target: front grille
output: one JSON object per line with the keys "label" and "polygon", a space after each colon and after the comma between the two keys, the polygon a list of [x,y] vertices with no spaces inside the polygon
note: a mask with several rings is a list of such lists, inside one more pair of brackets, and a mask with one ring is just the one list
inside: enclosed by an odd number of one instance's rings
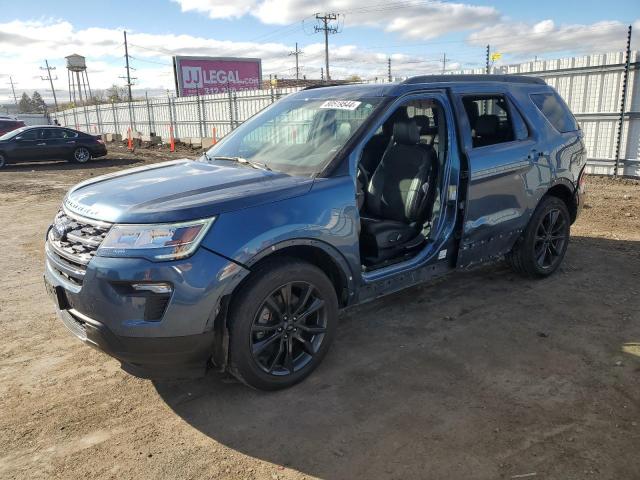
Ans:
{"label": "front grille", "polygon": [[54,223],[49,231],[46,246],[46,251],[50,266],[61,276],[73,284],[81,285],[88,265],[110,229],[111,224],[84,218],[61,210],[55,217]]}

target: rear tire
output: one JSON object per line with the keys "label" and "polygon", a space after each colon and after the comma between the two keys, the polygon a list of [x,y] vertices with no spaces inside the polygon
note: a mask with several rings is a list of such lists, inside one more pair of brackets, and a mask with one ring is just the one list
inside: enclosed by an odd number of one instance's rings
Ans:
{"label": "rear tire", "polygon": [[570,233],[570,217],[569,212],[564,202],[555,196],[547,196],[542,199],[533,214],[526,229],[506,258],[512,269],[518,273],[528,277],[539,278],[548,276],[555,272],[562,262],[568,245]]}
{"label": "rear tire", "polygon": [[71,158],[73,162],[82,164],[88,162],[91,158],[91,154],[88,148],[80,146],[82,147],[78,147],[74,150]]}
{"label": "rear tire", "polygon": [[305,379],[318,365],[327,353],[336,331],[338,312],[338,303],[335,290],[331,282],[319,268],[300,260],[280,257],[259,266],[232,302],[230,312],[230,372],[241,381],[254,388],[264,390],[275,390],[289,387]]}

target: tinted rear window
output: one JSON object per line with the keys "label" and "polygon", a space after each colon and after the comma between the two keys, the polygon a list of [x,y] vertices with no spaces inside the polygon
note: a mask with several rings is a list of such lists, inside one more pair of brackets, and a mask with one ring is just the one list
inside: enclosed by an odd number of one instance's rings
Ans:
{"label": "tinted rear window", "polygon": [[530,94],[533,102],[554,127],[561,133],[575,131],[579,129],[578,125],[573,115],[560,97],[554,93]]}

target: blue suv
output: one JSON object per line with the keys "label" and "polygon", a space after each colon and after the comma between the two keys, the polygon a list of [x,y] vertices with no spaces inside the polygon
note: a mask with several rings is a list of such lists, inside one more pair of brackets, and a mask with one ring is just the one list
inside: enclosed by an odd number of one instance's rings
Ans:
{"label": "blue suv", "polygon": [[571,226],[582,207],[584,154],[583,135],[570,111],[554,90],[539,79],[515,76],[448,76],[418,76],[399,84],[330,86],[308,89],[286,97],[244,123],[196,161],[179,160],[126,170],[85,181],[70,190],[47,233],[45,283],[64,324],[80,339],[120,360],[125,370],[142,378],[199,376],[213,365],[257,389],[277,389],[292,385],[309,375],[324,357],[335,335],[340,310],[462,268],[505,257],[515,270],[531,277],[544,277],[558,269],[566,250]]}

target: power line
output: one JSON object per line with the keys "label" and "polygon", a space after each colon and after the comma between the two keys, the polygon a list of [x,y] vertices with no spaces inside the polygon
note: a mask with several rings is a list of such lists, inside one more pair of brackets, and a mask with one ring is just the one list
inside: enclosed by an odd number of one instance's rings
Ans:
{"label": "power line", "polygon": [[149,63],[158,65],[167,66],[172,66],[172,64],[164,62],[160,62],[152,60],[144,59],[146,58],[135,57],[129,54],[129,58],[141,62]]}
{"label": "power line", "polygon": [[334,34],[338,31],[336,27],[329,26],[329,22],[337,20],[338,15],[334,13],[331,13],[323,15],[317,14],[314,17],[322,22],[322,26],[315,26],[315,32],[323,31],[325,39],[325,61],[326,77],[327,81],[330,81],[329,61],[328,36],[330,33]]}
{"label": "power line", "polygon": [[289,56],[295,55],[295,62],[296,80],[299,80],[299,56],[304,54],[303,53],[302,51],[298,49],[298,44],[296,41],[295,46],[295,50],[289,53]]}
{"label": "power line", "polygon": [[[45,77],[41,77],[42,81],[47,81],[47,79],[50,83],[51,89],[53,95],[55,107],[55,110],[58,111],[58,104],[55,89],[53,83],[53,79],[51,74],[51,70],[55,70],[57,68],[55,67],[50,67],[48,63],[48,60],[45,59],[45,63],[46,67],[40,67],[41,70],[47,70],[47,76]],[[56,76],[55,81],[59,78]]]}

